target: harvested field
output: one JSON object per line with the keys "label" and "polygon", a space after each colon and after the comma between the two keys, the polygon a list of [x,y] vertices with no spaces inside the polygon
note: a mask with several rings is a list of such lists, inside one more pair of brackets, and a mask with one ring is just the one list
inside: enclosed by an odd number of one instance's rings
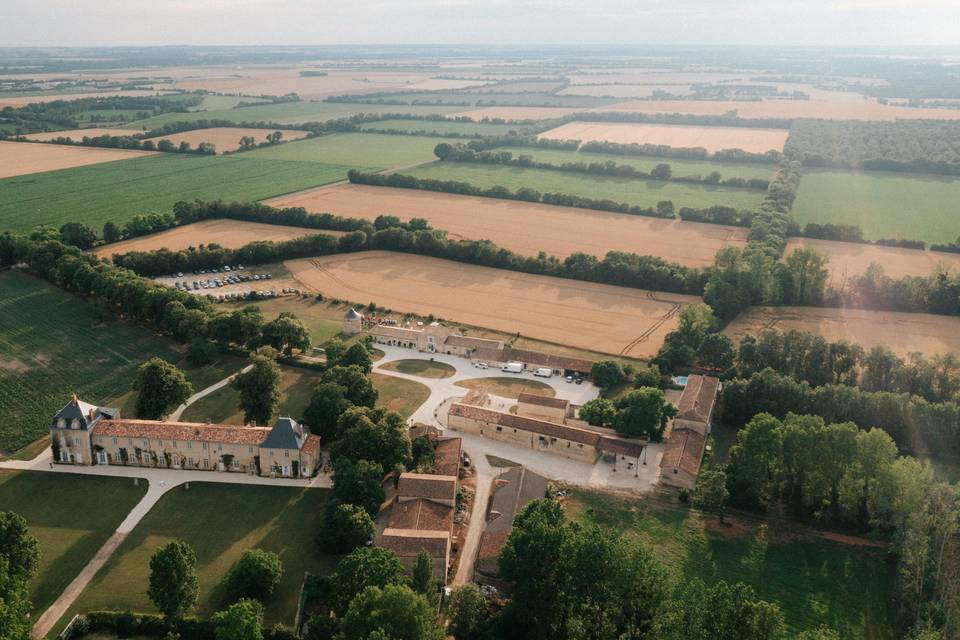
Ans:
{"label": "harvested field", "polygon": [[631,123],[571,122],[541,134],[540,138],[589,141],[597,140],[624,144],[643,143],[667,145],[677,147],[703,147],[709,152],[736,148],[751,152],[765,152],[772,149],[782,150],[789,134],[788,130],[733,127],[670,125]]}
{"label": "harvested field", "polygon": [[[206,142],[214,144],[217,152],[234,151],[240,147],[240,138],[246,136],[252,136],[259,143],[265,142],[267,135],[273,133],[275,129],[220,127],[216,128],[198,129],[148,139],[157,142],[166,139],[178,145],[185,141],[195,148],[200,144]],[[296,140],[306,137],[309,132],[300,130],[281,130],[283,135],[282,140]]]}
{"label": "harvested field", "polygon": [[90,165],[154,155],[153,152],[34,143],[0,141],[0,178],[4,178],[58,170],[81,166]]}
{"label": "harvested field", "polygon": [[344,235],[340,232],[260,223],[228,219],[217,219],[203,221],[170,229],[162,232],[119,242],[100,247],[95,251],[99,256],[107,257],[132,251],[148,251],[164,248],[175,251],[198,245],[215,243],[227,248],[238,248],[253,241],[284,241],[310,234]]}
{"label": "harvested field", "polygon": [[51,93],[39,95],[25,96],[20,95],[7,97],[0,96],[0,109],[8,107],[18,108],[30,104],[51,102],[59,100],[67,101],[88,98],[113,97],[117,96],[138,97],[157,95],[158,92],[149,90],[127,90],[123,91],[108,91],[67,94],[61,93]]}
{"label": "harvested field", "polygon": [[379,305],[400,311],[417,313],[528,336],[550,342],[569,345],[611,354],[628,354],[636,357],[653,355],[659,348],[665,335],[677,326],[677,313],[683,306],[701,301],[699,297],[669,294],[513,272],[420,256],[379,251],[289,261],[284,264],[299,282],[329,297],[353,300],[373,300]]}
{"label": "harvested field", "polygon": [[594,111],[628,112],[635,113],[676,113],[700,115],[722,115],[733,111],[742,118],[807,118],[849,120],[945,119],[950,120],[960,119],[960,110],[928,108],[915,108],[880,104],[871,99],[864,98],[858,101],[811,100],[715,101],[686,100],[668,101],[641,100],[624,102],[590,109]]}
{"label": "harvested field", "polygon": [[653,255],[689,266],[700,267],[712,264],[716,251],[730,244],[741,246],[746,242],[746,229],[741,228],[554,206],[535,203],[381,187],[345,184],[283,196],[267,202],[274,207],[303,207],[312,212],[324,212],[373,220],[380,214],[395,215],[406,221],[414,217],[425,218],[433,227],[446,230],[452,238],[487,239],[500,246],[525,255],[535,256],[541,251],[563,258],[577,251],[603,257],[609,251],[622,251]]}
{"label": "harvested field", "polygon": [[732,338],[737,338],[745,333],[757,333],[765,328],[774,327],[786,331],[794,329],[816,333],[832,341],[844,339],[857,343],[867,349],[880,345],[888,347],[901,356],[916,350],[930,356],[937,354],[956,353],[960,350],[960,318],[940,315],[848,309],[805,307],[755,307],[740,315],[723,332]]}
{"label": "harvested field", "polygon": [[840,287],[847,278],[865,273],[871,263],[876,262],[882,266],[886,275],[895,278],[907,276],[926,276],[936,272],[945,271],[956,274],[960,269],[960,254],[927,251],[875,245],[803,238],[790,238],[784,255],[789,255],[795,248],[808,247],[830,256],[828,267],[831,277],[830,285]]}
{"label": "harvested field", "polygon": [[86,137],[97,137],[106,135],[113,136],[129,136],[135,133],[128,129],[118,128],[87,128],[85,129],[75,129],[69,130],[44,132],[28,134],[22,137],[31,140],[48,141],[68,137],[75,141],[79,141]]}
{"label": "harvested field", "polygon": [[655,91],[660,91],[679,96],[689,95],[692,91],[690,85],[686,84],[661,85],[653,84],[598,84],[594,85],[576,85],[570,86],[558,92],[558,95],[585,95],[601,97],[644,98],[652,96]]}
{"label": "harvested field", "polygon": [[558,118],[582,110],[578,108],[560,107],[540,107],[488,106],[452,113],[450,117],[464,116],[478,121],[485,118],[492,119],[498,118],[510,121],[521,120],[538,120]]}

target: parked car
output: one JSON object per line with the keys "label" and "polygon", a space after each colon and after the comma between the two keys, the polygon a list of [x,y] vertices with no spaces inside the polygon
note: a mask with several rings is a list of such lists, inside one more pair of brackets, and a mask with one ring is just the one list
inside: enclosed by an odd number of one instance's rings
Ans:
{"label": "parked car", "polygon": [[572,375],[567,375],[569,376],[566,376],[565,380],[567,383],[571,383],[575,380],[574,379]]}
{"label": "parked car", "polygon": [[477,362],[476,364],[475,362],[475,367],[479,369],[488,369],[488,364],[484,362]]}

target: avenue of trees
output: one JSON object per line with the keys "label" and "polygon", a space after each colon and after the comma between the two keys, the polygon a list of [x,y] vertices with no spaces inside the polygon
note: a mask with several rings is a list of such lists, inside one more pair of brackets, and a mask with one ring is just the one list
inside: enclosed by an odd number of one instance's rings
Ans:
{"label": "avenue of trees", "polygon": [[31,607],[28,584],[37,572],[40,554],[38,541],[29,531],[26,521],[19,515],[13,512],[0,512],[0,638],[12,640],[29,640],[33,623],[30,615]]}

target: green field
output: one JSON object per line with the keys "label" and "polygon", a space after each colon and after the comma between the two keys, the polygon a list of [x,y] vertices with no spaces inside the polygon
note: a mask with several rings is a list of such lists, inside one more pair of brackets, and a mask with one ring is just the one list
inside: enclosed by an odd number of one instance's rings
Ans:
{"label": "green field", "polygon": [[147,483],[142,481],[136,487],[130,478],[95,477],[65,473],[0,471],[0,511],[14,511],[26,519],[31,533],[39,540],[41,554],[38,572],[30,584],[30,595],[35,616],[46,609],[60,594],[111,535],[130,510],[147,491]]}
{"label": "green field", "polygon": [[338,133],[329,135],[281,144],[243,153],[243,159],[307,162],[354,166],[377,170],[413,165],[436,160],[433,150],[436,145],[447,140],[439,137],[392,135],[373,133]]}
{"label": "green field", "polygon": [[549,385],[539,381],[507,377],[484,377],[464,380],[453,383],[457,386],[469,389],[482,391],[505,398],[517,399],[520,393],[524,393],[551,397],[555,397],[555,390]]}
{"label": "green field", "polygon": [[260,308],[266,320],[272,320],[282,312],[292,312],[304,325],[310,334],[311,341],[314,346],[320,346],[332,338],[339,336],[348,345],[356,341],[357,337],[340,336],[344,316],[349,305],[317,300],[313,297],[278,297],[264,300],[229,303],[223,306],[228,310],[239,309],[252,304]]}
{"label": "green field", "polygon": [[427,386],[421,383],[378,373],[371,373],[370,378],[379,395],[377,405],[385,408],[389,411],[395,411],[401,414],[404,418],[408,418],[429,398],[430,390]]}
{"label": "green field", "polygon": [[256,200],[276,196],[345,179],[349,167],[336,165],[247,158],[240,154],[228,156],[201,156],[177,154],[163,154],[68,169],[13,177],[0,180],[0,230],[31,231],[38,223],[58,227],[67,222],[81,222],[99,229],[107,220],[121,224],[138,213],[169,212],[176,201],[197,199]]}
{"label": "green field", "polygon": [[321,512],[328,495],[326,490],[265,486],[248,486],[214,483],[190,483],[189,488],[179,487],[167,493],[128,536],[53,630],[58,631],[77,613],[98,609],[155,611],[147,595],[150,557],[156,548],[176,539],[184,540],[193,547],[197,555],[200,590],[198,615],[207,616],[224,606],[223,577],[246,549],[260,548],[278,553],[284,565],[284,573],[278,589],[266,604],[266,624],[271,627],[275,622],[293,624],[299,591],[305,572],[326,573],[332,570],[336,560],[320,552],[315,540]]}
{"label": "green field", "polygon": [[567,512],[573,519],[612,527],[648,545],[656,556],[681,579],[695,576],[710,581],[722,579],[733,582],[742,581],[752,586],[761,597],[779,604],[792,631],[813,629],[822,624],[832,627],[846,640],[893,640],[896,626],[893,599],[894,573],[884,550],[843,544],[807,536],[776,535],[770,531],[767,545],[759,544],[754,523],[740,523],[728,528],[712,520],[707,524],[697,515],[685,509],[664,507],[642,499],[628,499],[585,490],[576,490],[567,501]]}
{"label": "green field", "polygon": [[0,450],[14,451],[46,434],[52,416],[68,402],[72,393],[91,403],[122,407],[121,415],[129,415],[133,402],[131,383],[138,365],[150,357],[157,356],[177,363],[184,368],[195,387],[200,390],[241,367],[240,359],[232,358],[198,369],[187,368],[180,346],[137,325],[113,319],[110,313],[38,279],[16,272],[0,272],[0,412],[5,418],[0,424]]}
{"label": "green field", "polygon": [[208,111],[234,109],[239,103],[269,103],[269,99],[247,96],[215,95],[208,95],[204,97],[199,105],[190,108],[189,111]]}
{"label": "green field", "polygon": [[[520,131],[526,127],[514,124],[494,124],[447,120],[413,120],[396,119],[368,123],[360,126],[361,130],[370,131],[395,130],[413,132],[427,131],[432,134],[456,134],[481,137],[486,136],[498,136]],[[455,142],[455,140],[444,140],[448,142]]]}
{"label": "green field", "polygon": [[867,239],[892,238],[916,239],[941,243],[955,240],[960,234],[960,180],[941,176],[902,173],[831,170],[805,170],[801,179],[799,190],[792,212],[794,219],[802,226],[809,222],[824,223],[828,222],[859,225]]}
{"label": "green field", "polygon": [[607,199],[632,205],[655,206],[658,201],[671,200],[676,207],[684,206],[697,208],[715,205],[725,205],[741,209],[758,208],[766,193],[759,190],[652,180],[644,180],[559,171],[521,168],[508,166],[473,163],[439,162],[403,171],[405,175],[441,180],[463,181],[481,187],[501,186],[514,190],[524,187],[534,188],[544,193],[552,192],[598,199]]}
{"label": "green field", "polygon": [[333,120],[352,116],[360,113],[385,114],[405,113],[426,115],[447,113],[463,109],[449,106],[385,105],[348,104],[317,102],[293,102],[241,108],[218,109],[186,113],[168,113],[125,125],[137,129],[150,129],[174,122],[194,121],[200,119],[221,119],[236,123],[265,121],[269,122],[290,123]]}
{"label": "green field", "polygon": [[509,151],[516,157],[523,155],[530,156],[536,161],[557,164],[577,162],[590,163],[600,163],[613,162],[619,165],[629,165],[640,171],[649,172],[657,165],[663,163],[670,165],[674,176],[689,176],[698,175],[705,176],[717,170],[724,178],[739,178],[750,179],[754,178],[768,180],[772,178],[776,166],[771,164],[719,162],[691,160],[678,158],[639,156],[585,152],[524,147],[498,147],[493,151]]}
{"label": "green field", "polygon": [[453,366],[443,362],[417,358],[397,360],[386,363],[381,368],[405,374],[434,379],[450,377],[454,375],[456,370]]}

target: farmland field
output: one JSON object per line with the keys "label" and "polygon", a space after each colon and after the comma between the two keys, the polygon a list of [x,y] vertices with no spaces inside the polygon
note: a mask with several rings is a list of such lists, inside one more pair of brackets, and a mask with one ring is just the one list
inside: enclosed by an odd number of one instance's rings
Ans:
{"label": "farmland field", "polygon": [[[380,100],[397,101],[409,104],[420,102],[438,102],[444,105],[459,105],[459,111],[465,111],[469,107],[499,106],[568,107],[582,108],[608,105],[617,101],[617,99],[588,96],[569,96],[546,93],[468,93],[435,91],[429,92],[408,92],[407,91],[375,96],[372,101]],[[358,102],[364,100],[364,96],[357,96]]]}
{"label": "farmland field", "polygon": [[[35,143],[0,141],[0,179],[54,171],[88,165],[108,163],[123,160],[132,160],[156,155],[151,152],[131,150],[113,149]],[[3,182],[0,182],[0,193],[7,193],[2,190]]]}
{"label": "farmland field", "polygon": [[414,164],[435,160],[433,150],[436,145],[448,139],[437,137],[393,135],[373,133],[336,133],[300,141],[244,152],[243,157],[257,160],[292,161],[354,166],[377,170]]}
{"label": "farmland field", "polygon": [[[16,272],[0,272],[0,384],[0,411],[6,418],[0,425],[0,451],[13,451],[46,434],[52,415],[68,402],[72,393],[91,403],[122,407],[122,415],[129,415],[131,385],[137,367],[146,359],[157,356],[184,366],[181,348],[173,342],[136,325],[112,319],[111,314],[38,279]],[[206,367],[188,370],[187,375],[199,390],[239,368],[237,359],[229,359]]]}
{"label": "farmland field", "polygon": [[305,571],[321,575],[332,570],[336,559],[320,552],[315,540],[323,505],[328,497],[327,490],[195,482],[187,488],[178,487],[166,493],[123,542],[53,630],[58,632],[75,613],[101,609],[144,611],[156,611],[147,595],[150,557],[156,548],[176,539],[186,541],[196,551],[199,582],[199,600],[196,613],[206,617],[226,605],[222,579],[246,549],[259,548],[278,553],[284,566],[282,581],[266,604],[266,622],[269,627],[279,621],[291,626],[296,612],[299,592]]}
{"label": "farmland field", "polygon": [[[205,142],[214,144],[218,153],[226,151],[234,151],[240,147],[240,139],[245,136],[253,137],[258,144],[265,141],[267,135],[273,133],[275,129],[223,127],[211,128],[191,130],[148,139],[157,142],[164,140],[169,140],[177,145],[187,141],[194,149]],[[294,130],[281,130],[283,140],[297,140],[308,136],[308,131]]]}
{"label": "farmland field", "polygon": [[[58,227],[67,222],[81,222],[99,229],[107,220],[122,224],[138,213],[169,212],[177,201],[198,199],[255,200],[292,192],[344,179],[349,167],[316,163],[248,159],[239,154],[227,157],[174,154],[161,154],[141,158],[0,180],[0,230],[30,231],[39,223]],[[47,148],[53,146],[36,144],[31,146]]]}
{"label": "farmland field", "polygon": [[486,106],[457,111],[449,114],[450,117],[461,116],[469,117],[475,120],[500,118],[506,120],[540,120],[558,118],[582,110],[574,107],[535,107],[513,106]]}
{"label": "farmland field", "polygon": [[433,227],[447,231],[451,238],[487,239],[502,247],[527,255],[535,256],[541,251],[563,258],[575,252],[583,252],[602,257],[609,251],[623,251],[656,256],[690,266],[706,266],[712,264],[716,251],[730,244],[740,246],[745,245],[747,229],[742,228],[555,206],[526,202],[403,189],[345,184],[287,195],[268,202],[275,207],[304,207],[309,211],[330,213],[373,220],[380,214],[395,215],[406,221],[414,217],[425,218]]}
{"label": "farmland field", "polygon": [[138,237],[98,247],[95,252],[103,257],[135,251],[149,251],[164,248],[175,251],[204,244],[208,245],[215,243],[227,248],[238,248],[253,241],[283,241],[311,234],[344,235],[340,232],[260,223],[228,219],[213,219],[176,227],[158,233]]}
{"label": "farmland field", "polygon": [[395,130],[413,132],[426,131],[432,134],[440,135],[453,133],[458,134],[476,136],[495,136],[504,135],[522,128],[512,124],[490,124],[486,123],[444,120],[418,120],[394,119],[367,123],[360,125],[360,129],[366,131],[372,131]]}
{"label": "farmland field", "polygon": [[789,130],[735,127],[672,125],[662,124],[588,122],[571,122],[541,134],[541,138],[562,140],[603,141],[625,144],[632,143],[666,145],[677,147],[701,147],[711,152],[727,149],[741,149],[745,151],[762,153],[773,149],[782,150],[789,134]]}
{"label": "farmland field", "polygon": [[416,313],[532,337],[538,339],[606,353],[641,356],[655,353],[667,332],[677,327],[676,313],[683,306],[700,301],[698,297],[674,294],[656,294],[642,290],[519,273],[419,256],[378,251],[289,261],[284,264],[302,284],[329,297],[354,300],[375,300],[379,305],[399,311]]}
{"label": "farmland field", "polygon": [[753,307],[740,315],[725,328],[724,333],[735,339],[746,333],[758,334],[764,328],[773,327],[786,331],[794,329],[819,334],[831,341],[846,340],[857,343],[867,349],[880,345],[888,347],[902,357],[910,352],[919,351],[928,356],[960,352],[960,318],[940,315],[866,310],[808,307]]}
{"label": "farmland field", "polygon": [[521,168],[512,166],[444,161],[405,170],[403,174],[430,179],[467,182],[480,187],[502,186],[514,190],[527,187],[541,191],[608,200],[652,208],[661,200],[670,200],[678,207],[684,206],[698,208],[716,205],[725,205],[741,209],[758,208],[766,193],[753,189],[619,177],[541,169]]}
{"label": "farmland field", "polygon": [[686,509],[663,505],[649,499],[624,497],[584,490],[575,490],[564,506],[569,519],[610,527],[643,544],[679,579],[698,577],[709,583],[722,579],[731,582],[742,581],[752,586],[760,597],[780,604],[792,636],[802,630],[815,629],[823,623],[838,631],[845,640],[895,640],[895,612],[892,607],[894,577],[886,550],[845,544],[788,529],[780,531],[771,524],[766,545],[758,541],[756,523],[735,518],[727,528],[718,524],[715,518],[706,519]]}
{"label": "farmland field", "polygon": [[825,223],[829,222],[859,225],[867,239],[890,238],[909,238],[941,243],[955,240],[960,234],[960,179],[941,176],[868,171],[818,170],[806,170],[802,177],[792,215],[801,226],[809,222]]}
{"label": "farmland field", "polygon": [[147,491],[147,482],[135,486],[130,478],[95,477],[75,474],[0,470],[0,511],[13,511],[26,518],[31,534],[38,538],[40,546],[40,563],[37,574],[29,586],[34,615],[38,615],[52,603],[113,533],[129,511]]}
{"label": "farmland field", "polygon": [[571,150],[544,149],[532,147],[496,147],[495,152],[505,151],[513,153],[514,157],[525,155],[531,156],[535,161],[557,164],[568,163],[595,163],[614,162],[619,165],[629,165],[640,171],[649,172],[658,164],[665,163],[670,165],[674,176],[689,176],[698,175],[705,176],[715,171],[720,173],[725,178],[737,177],[747,179],[753,178],[767,180],[771,179],[776,167],[772,164],[723,162],[718,162],[707,160],[693,160],[681,158],[644,156],[604,153],[583,152]]}
{"label": "farmland field", "polygon": [[97,127],[93,128],[74,129],[57,131],[42,132],[29,134],[22,136],[29,140],[34,140],[47,141],[64,137],[68,137],[75,141],[80,141],[84,137],[96,137],[105,135],[118,136],[128,136],[133,133],[129,129],[117,128]]}
{"label": "farmland field", "polygon": [[955,274],[960,272],[960,254],[942,252],[924,251],[894,247],[794,237],[790,239],[784,255],[788,256],[797,247],[809,247],[827,255],[830,259],[827,267],[830,273],[830,284],[836,287],[841,286],[848,277],[863,274],[874,261],[882,266],[885,274],[893,278],[900,278],[906,276],[928,276],[936,272],[945,271]]}

